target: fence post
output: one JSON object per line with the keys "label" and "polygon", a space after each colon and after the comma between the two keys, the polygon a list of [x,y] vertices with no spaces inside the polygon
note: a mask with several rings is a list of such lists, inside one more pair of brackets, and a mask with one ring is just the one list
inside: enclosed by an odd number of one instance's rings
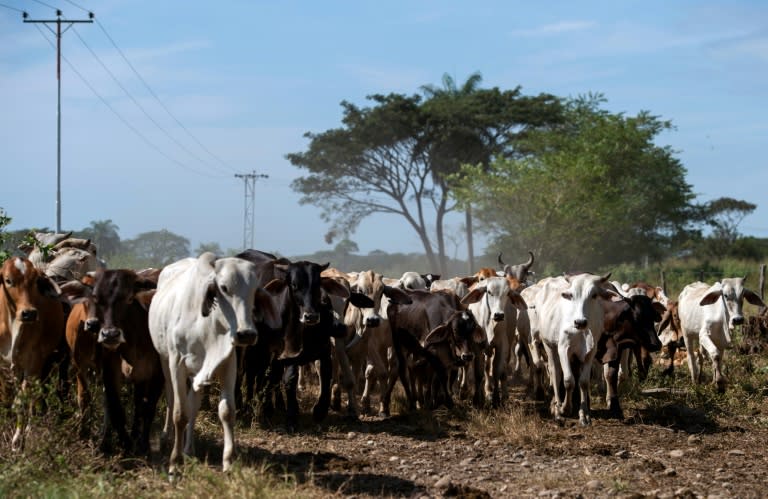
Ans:
{"label": "fence post", "polygon": [[667,290],[666,279],[664,270],[660,270],[660,279],[661,283],[660,284],[663,291],[665,295],[667,294]]}
{"label": "fence post", "polygon": [[704,272],[702,269],[699,273],[699,281],[703,282],[707,282],[705,280]]}
{"label": "fence post", "polygon": [[[765,280],[766,268],[766,264],[760,264],[759,285],[759,295],[761,299],[765,302],[764,293]],[[767,309],[764,307],[760,307],[759,311],[759,315],[763,315]]]}

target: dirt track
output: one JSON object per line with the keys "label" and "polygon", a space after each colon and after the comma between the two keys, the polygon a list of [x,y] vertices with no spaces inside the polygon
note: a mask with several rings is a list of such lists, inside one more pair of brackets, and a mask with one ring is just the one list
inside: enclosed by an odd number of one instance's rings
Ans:
{"label": "dirt track", "polygon": [[[461,407],[389,418],[365,417],[353,422],[333,413],[322,427],[312,427],[292,435],[279,430],[245,429],[239,433],[240,458],[244,465],[259,466],[266,462],[273,473],[294,475],[305,493],[312,496],[499,497],[768,497],[768,413],[737,419],[711,420],[704,413],[670,400],[650,411],[640,408],[626,408],[625,422],[610,420],[600,408],[594,411],[593,426],[586,428],[579,427],[576,420],[567,420],[563,427],[531,410],[521,411],[519,402],[512,402],[514,417],[478,413]],[[478,418],[488,418],[486,423],[477,423]]]}

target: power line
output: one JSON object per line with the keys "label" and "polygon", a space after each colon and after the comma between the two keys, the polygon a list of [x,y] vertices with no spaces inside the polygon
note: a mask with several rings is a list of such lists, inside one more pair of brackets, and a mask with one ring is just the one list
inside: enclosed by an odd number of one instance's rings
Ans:
{"label": "power line", "polygon": [[11,10],[18,12],[22,14],[25,14],[25,11],[22,10],[15,7],[0,3],[0,7],[4,7]]}
{"label": "power line", "polygon": [[218,156],[212,152],[185,126],[181,122],[169,109],[162,101],[146,81],[136,69],[106,30],[102,23],[96,18],[96,24],[102,31],[137,77],[144,85],[147,90],[155,99],[169,116],[173,119],[175,123],[189,135],[198,145],[202,149],[210,156],[224,166],[228,168],[232,171],[236,171],[232,167],[228,165]]}
{"label": "power line", "polygon": [[52,9],[60,12],[60,9],[40,0],[30,0],[32,1],[39,4]]}
{"label": "power line", "polygon": [[[137,128],[132,125],[100,94],[74,66],[64,55],[62,58],[70,68],[91,91],[118,119],[145,143],[166,159],[182,168],[197,174],[211,178],[220,178],[223,176],[211,175],[210,173],[201,171],[193,168],[173,158],[167,154],[140,132]],[[40,33],[55,49],[55,45],[48,38],[39,26],[34,25]]]}
{"label": "power line", "polygon": [[211,166],[174,137],[161,125],[156,121],[138,101],[118,79],[89,45],[79,33],[75,27],[74,32],[81,42],[97,61],[112,79],[122,90],[143,114],[167,137],[188,154],[202,164],[207,167]]}

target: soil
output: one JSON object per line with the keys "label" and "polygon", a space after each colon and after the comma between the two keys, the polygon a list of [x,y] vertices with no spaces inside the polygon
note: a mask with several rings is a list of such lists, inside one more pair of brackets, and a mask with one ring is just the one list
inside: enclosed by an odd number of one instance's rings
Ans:
{"label": "soil", "polygon": [[[237,437],[240,460],[247,465],[265,465],[278,476],[295,476],[300,492],[315,497],[613,497],[768,497],[768,412],[764,408],[751,416],[708,417],[705,412],[682,404],[673,393],[650,390],[646,396],[653,402],[653,411],[641,402],[626,408],[624,421],[612,420],[593,398],[593,421],[590,427],[579,427],[577,419],[566,419],[563,424],[555,423],[542,406],[533,407],[522,394],[512,396],[508,407],[494,412],[478,412],[463,406],[388,418],[366,416],[354,421],[333,412],[320,427],[304,419],[304,430],[289,434],[278,426],[267,430],[256,427],[240,429]],[[518,418],[503,416],[510,411],[520,413]],[[490,420],[486,429],[479,421]]]}

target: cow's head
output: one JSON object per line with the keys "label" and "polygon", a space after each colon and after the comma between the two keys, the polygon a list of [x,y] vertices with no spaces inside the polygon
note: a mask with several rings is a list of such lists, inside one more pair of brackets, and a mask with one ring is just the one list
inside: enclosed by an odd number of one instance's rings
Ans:
{"label": "cow's head", "polygon": [[663,314],[657,330],[663,346],[673,342],[681,341],[682,329],[679,314],[677,301],[668,301],[665,312]]}
{"label": "cow's head", "polygon": [[240,346],[246,346],[254,344],[258,338],[257,330],[254,322],[254,311],[275,316],[274,306],[271,296],[257,285],[256,265],[248,261],[236,257],[216,259],[212,253],[205,253],[199,257],[201,266],[206,267],[209,271],[206,279],[203,283],[204,297],[202,303],[201,315],[208,318],[215,306],[220,310],[229,327],[229,332],[233,345]]}
{"label": "cow's head", "polygon": [[533,253],[529,251],[530,259],[526,262],[521,264],[513,265],[504,264],[502,260],[502,253],[499,253],[498,258],[498,263],[502,266],[504,275],[509,276],[515,279],[520,283],[524,285],[529,277],[530,269],[534,262],[534,257]]}
{"label": "cow's head", "polygon": [[586,330],[589,326],[590,318],[602,320],[602,312],[598,300],[603,299],[609,300],[620,295],[608,281],[610,273],[602,277],[587,273],[582,273],[573,275],[566,275],[565,279],[569,287],[561,293],[563,312],[563,326],[568,334]]}
{"label": "cow's head", "polygon": [[[124,328],[126,317],[134,303],[146,310],[149,304],[149,296],[140,296],[146,291],[155,289],[156,283],[152,281],[140,278],[133,270],[120,269],[97,271],[94,277],[93,288],[88,309],[89,315],[95,315],[99,325],[97,341],[106,349],[115,350],[127,341],[127,336],[132,333]],[[93,325],[86,321],[85,329],[92,329]]]}
{"label": "cow's head", "polygon": [[[752,291],[745,288],[744,283],[746,277],[741,278],[725,278],[720,282],[716,283],[711,287],[700,301],[700,305],[704,306],[712,304],[723,298],[728,316],[728,329],[732,330],[736,326],[743,324],[744,320],[742,309],[744,299],[754,305],[764,307],[765,305],[758,295]],[[730,344],[730,338],[727,339]]]}
{"label": "cow's head", "polygon": [[28,259],[20,257],[14,257],[5,261],[2,267],[2,291],[7,305],[8,311],[12,316],[14,321],[19,321],[23,323],[29,323],[38,322],[40,318],[38,308],[40,301],[42,297],[59,298],[60,290],[56,284],[38,271]]}
{"label": "cow's head", "polygon": [[509,282],[506,278],[496,276],[494,277],[489,277],[482,281],[461,300],[461,304],[469,304],[478,302],[482,299],[488,310],[488,315],[493,322],[501,322],[505,320],[505,309],[509,303],[516,308],[523,310],[527,308],[526,303],[517,291],[510,289]]}
{"label": "cow's head", "polygon": [[655,328],[655,323],[662,322],[662,314],[666,313],[666,308],[660,303],[652,300],[647,295],[635,295],[625,299],[629,302],[633,325],[637,335],[637,339],[644,348],[650,352],[655,352],[660,350],[662,345]]}

